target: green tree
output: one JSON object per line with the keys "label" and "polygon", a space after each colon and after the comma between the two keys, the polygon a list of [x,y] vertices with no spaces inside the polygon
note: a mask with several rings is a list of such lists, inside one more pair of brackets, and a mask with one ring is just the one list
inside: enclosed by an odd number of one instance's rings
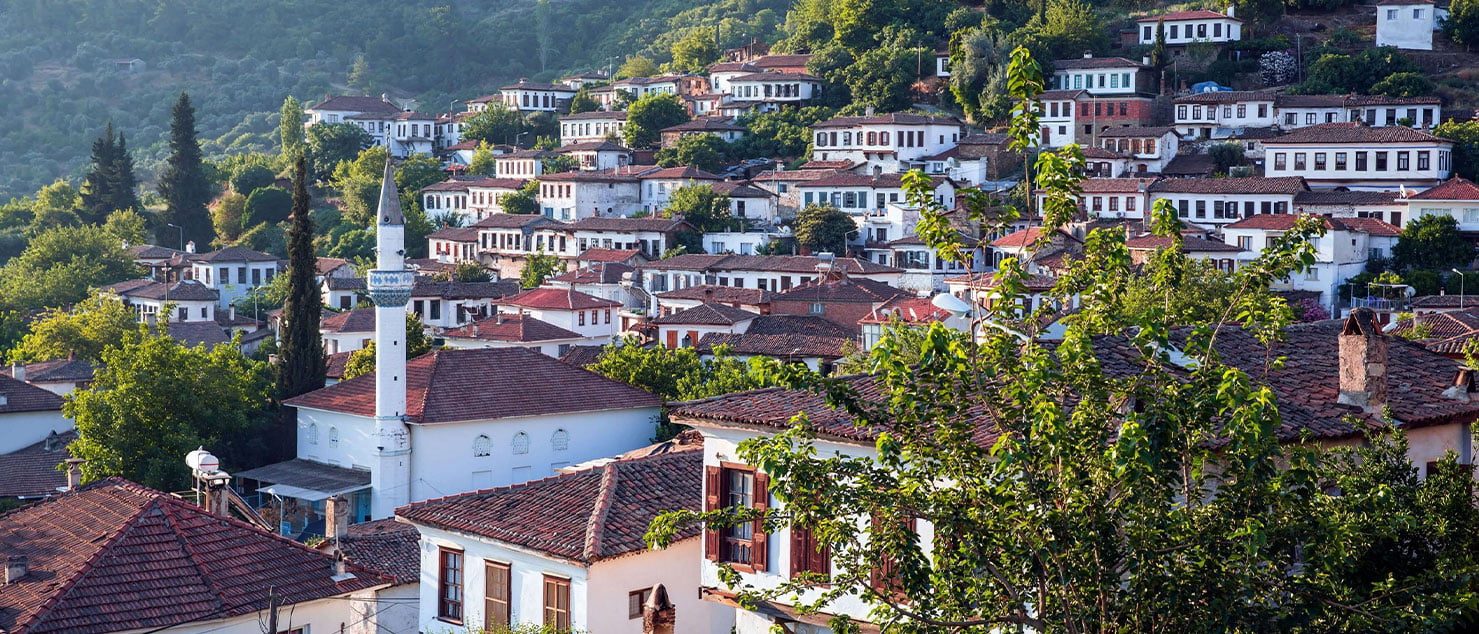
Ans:
{"label": "green tree", "polygon": [[273,186],[276,180],[276,176],[271,169],[263,165],[257,164],[247,164],[239,167],[230,175],[229,184],[232,191],[243,196],[249,196],[258,189]]}
{"label": "green tree", "polygon": [[719,60],[720,51],[713,38],[709,36],[702,30],[694,30],[672,45],[671,50],[672,61],[667,67],[670,72],[683,73],[697,73],[705,71],[709,65]]}
{"label": "green tree", "polygon": [[982,26],[963,34],[956,46],[952,47],[949,84],[951,94],[970,119],[977,121],[1005,119],[1010,113],[1005,88],[1006,55],[1010,52],[1003,35],[996,29]]}
{"label": "green tree", "polygon": [[308,152],[310,174],[315,181],[329,178],[341,162],[354,160],[366,148],[371,146],[372,140],[368,133],[357,125],[346,123],[328,124],[320,123],[306,129],[306,147]]}
{"label": "green tree", "polygon": [[165,333],[154,335],[141,326],[102,352],[102,361],[89,388],[70,393],[62,411],[75,422],[80,437],[70,447],[73,456],[86,460],[82,465],[85,481],[118,475],[144,485],[168,491],[188,488],[191,478],[180,457],[200,446],[208,447],[223,458],[223,467],[236,468],[260,464],[266,406],[270,399],[270,375],[265,363],[245,359],[232,343],[222,343],[211,349],[184,347]]}
{"label": "green tree", "polygon": [[1373,84],[1371,90],[1375,94],[1379,94],[1396,97],[1414,97],[1431,95],[1435,89],[1435,85],[1423,74],[1411,71],[1394,73]]}
{"label": "green tree", "polygon": [[491,281],[491,276],[488,270],[476,261],[467,260],[457,262],[451,276],[454,281],[465,282],[487,282]]}
{"label": "green tree", "polygon": [[1237,143],[1226,142],[1210,145],[1206,151],[1215,164],[1217,172],[1225,175],[1229,174],[1232,167],[1243,165],[1245,161],[1245,154],[1243,146]]}
{"label": "green tree", "polygon": [[1445,35],[1455,42],[1464,46],[1466,50],[1472,50],[1474,44],[1479,42],[1479,1],[1473,0],[1454,0],[1450,3],[1448,17],[1442,22],[1442,29]]}
{"label": "green tree", "polygon": [[[426,336],[425,328],[417,314],[409,311],[406,314],[406,347],[407,359],[414,359],[433,350],[433,341]],[[375,345],[373,341],[365,347],[352,353],[346,363],[343,379],[346,380],[375,371]]]}
{"label": "green tree", "polygon": [[165,203],[165,210],[160,214],[161,224],[156,230],[158,239],[162,241],[175,235],[174,230],[165,223],[170,223],[182,227],[185,239],[203,247],[211,243],[214,233],[206,206],[213,196],[211,183],[202,170],[200,145],[197,139],[194,110],[186,93],[181,93],[172,111],[171,135],[169,145],[171,153],[160,176],[158,190]]}
{"label": "green tree", "polygon": [[1285,13],[1285,0],[1235,0],[1234,4],[1237,16],[1253,23],[1261,27],[1273,27]]}
{"label": "green tree", "polygon": [[779,385],[781,378],[781,364],[774,359],[763,357],[741,360],[732,357],[727,349],[721,346],[712,351],[712,359],[702,359],[692,347],[672,349],[660,346],[645,346],[633,335],[605,347],[597,362],[585,367],[595,373],[644,389],[671,401],[696,399]]}
{"label": "green tree", "polygon": [[376,81],[372,70],[364,55],[360,54],[355,57],[346,80],[347,85],[352,89],[363,95],[368,95],[374,92]]}
{"label": "green tree", "polygon": [[717,193],[711,185],[688,185],[675,190],[671,196],[668,205],[662,212],[665,217],[681,216],[700,233],[735,230],[740,223],[731,214],[729,196]]}
{"label": "green tree", "polygon": [[303,125],[305,118],[304,108],[297,99],[290,95],[284,99],[279,111],[279,151],[282,156],[293,160],[306,149],[306,139]]}
{"label": "green tree", "polygon": [[659,140],[661,130],[690,120],[687,111],[680,98],[673,94],[656,93],[642,97],[628,107],[627,122],[624,129],[625,140],[628,147],[635,149],[645,148],[656,144]]}
{"label": "green tree", "polygon": [[259,223],[248,229],[239,236],[236,245],[285,258],[287,253],[286,230],[285,224]]}
{"label": "green tree", "polygon": [[490,103],[484,110],[473,115],[465,120],[462,135],[463,139],[484,142],[491,144],[513,144],[517,142],[520,133],[524,131],[524,121],[519,112],[510,109],[502,103]]}
{"label": "green tree", "polygon": [[493,152],[487,141],[479,141],[467,169],[468,173],[475,175],[492,176],[495,174],[496,164]]}
{"label": "green tree", "polygon": [[1014,43],[1029,48],[1037,59],[1053,60],[1079,58],[1086,52],[1103,52],[1108,46],[1108,31],[1102,27],[1100,18],[1089,3],[1084,0],[1046,0],[1043,11],[1032,18],[1026,26],[1012,33],[1011,38]]}
{"label": "green tree", "polygon": [[845,254],[848,235],[858,231],[857,225],[850,216],[836,207],[829,204],[821,205],[813,204],[807,206],[798,212],[794,227],[794,231],[798,244],[814,252],[829,252],[839,255]]}
{"label": "green tree", "polygon": [[1456,219],[1449,215],[1423,215],[1409,221],[1404,227],[1392,251],[1393,266],[1400,271],[1427,270],[1445,271],[1454,267],[1468,267],[1474,258],[1474,246],[1458,232]]}
{"label": "green tree", "polygon": [[102,226],[104,231],[123,242],[132,245],[145,244],[149,237],[146,219],[134,209],[124,209],[109,214]]}
{"label": "green tree", "polygon": [[1435,128],[1434,134],[1454,142],[1453,157],[1453,174],[1472,180],[1479,179],[1479,120],[1460,120],[1454,119],[1442,123]]}
{"label": "green tree", "polygon": [[569,106],[570,114],[576,114],[598,110],[599,105],[590,94],[590,86],[582,85],[572,98]]}
{"label": "green tree", "polygon": [[[1304,93],[1371,93],[1373,85],[1395,74],[1422,73],[1422,69],[1394,47],[1385,46],[1367,49],[1356,55],[1333,52],[1323,53],[1308,69],[1305,82],[1295,88]],[[1393,88],[1402,88],[1409,82],[1399,78]]]}
{"label": "green tree", "polygon": [[529,255],[521,271],[520,278],[521,287],[525,289],[532,289],[541,286],[546,278],[559,272],[562,264],[557,256],[539,251],[533,254]]}
{"label": "green tree", "polygon": [[9,354],[9,362],[33,362],[72,357],[88,361],[99,361],[105,348],[117,345],[138,328],[138,315],[117,298],[94,293],[69,309],[53,308],[44,312],[32,323],[29,331]]}
{"label": "green tree", "polygon": [[343,216],[344,220],[363,226],[372,226],[374,220],[385,164],[389,156],[387,149],[382,146],[375,146],[364,149],[354,160],[340,163],[334,172],[331,184],[340,194],[344,212]]}
{"label": "green tree", "polygon": [[579,160],[569,154],[558,154],[554,156],[541,159],[541,166],[544,174],[556,174],[578,170],[580,166]]}
{"label": "green tree", "polygon": [[659,150],[655,157],[658,165],[664,167],[690,166],[710,172],[720,172],[725,164],[724,157],[728,150],[728,143],[715,134],[699,134],[680,137],[674,146]]}
{"label": "green tree", "polygon": [[290,276],[286,275],[276,275],[267,283],[252,288],[233,302],[239,314],[250,316],[254,319],[261,320],[269,312],[285,306],[288,295]]}
{"label": "green tree", "polygon": [[1168,58],[1164,20],[1157,20],[1154,41],[1150,54],[1150,63],[1152,67],[1159,70],[1166,66]]}
{"label": "green tree", "polygon": [[834,109],[821,106],[811,106],[800,108],[789,108],[774,112],[745,115],[737,122],[749,131],[734,143],[733,155],[745,157],[777,157],[794,158],[808,155],[812,138],[811,125],[831,118],[837,114]]}
{"label": "green tree", "polygon": [[[294,187],[291,202],[292,221],[288,241],[288,286],[279,333],[280,338],[276,379],[276,396],[280,402],[323,387],[325,379],[326,368],[320,321],[323,306],[319,286],[316,281],[317,261],[313,248],[314,228],[310,212],[310,200],[307,188],[307,171],[305,158],[299,156],[295,162]],[[269,448],[275,459],[287,459],[293,456],[294,449],[295,409],[285,408],[279,412],[274,439]]]}
{"label": "green tree", "polygon": [[82,205],[82,198],[78,190],[64,179],[59,179],[37,191],[35,195],[35,201],[33,205],[33,214],[39,215],[42,211],[77,212]]}
{"label": "green tree", "polygon": [[79,215],[86,223],[101,223],[110,212],[120,209],[142,209],[136,194],[137,183],[133,170],[133,160],[127,149],[126,140],[121,132],[114,137],[114,129],[110,121],[102,137],[94,141],[92,148],[92,162],[81,191],[81,206],[78,210]]}
{"label": "green tree", "polygon": [[535,180],[529,180],[517,192],[504,196],[499,202],[501,208],[506,214],[533,215],[539,213],[539,204],[537,198],[539,190],[539,183]]}
{"label": "green tree", "polygon": [[649,58],[641,56],[633,56],[627,58],[617,70],[614,79],[621,79],[635,77],[649,77],[658,75],[660,71],[655,62]]}
{"label": "green tree", "polygon": [[89,288],[115,283],[135,276],[138,272],[132,258],[125,252],[119,239],[102,228],[96,226],[58,227],[44,231],[35,236],[24,251],[0,268],[0,307],[22,310],[34,310],[67,306],[87,297]]}
{"label": "green tree", "polygon": [[919,50],[888,47],[879,47],[867,51],[858,56],[857,61],[844,72],[845,82],[852,95],[854,105],[870,106],[881,112],[892,112],[908,109],[912,104],[911,85],[919,78],[917,73]]}
{"label": "green tree", "polygon": [[280,187],[272,186],[257,189],[248,196],[245,202],[242,226],[247,227],[254,227],[260,223],[277,224],[287,220],[293,208],[293,196]]}
{"label": "green tree", "polygon": [[211,210],[212,223],[219,240],[229,243],[238,240],[244,230],[244,221],[247,198],[237,193],[226,193],[218,198]]}

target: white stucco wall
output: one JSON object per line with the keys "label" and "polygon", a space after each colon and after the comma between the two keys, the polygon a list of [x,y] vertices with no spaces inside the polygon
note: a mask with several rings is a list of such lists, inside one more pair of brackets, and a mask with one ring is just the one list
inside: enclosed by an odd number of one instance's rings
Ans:
{"label": "white stucco wall", "polygon": [[5,430],[0,436],[0,454],[10,453],[44,440],[53,431],[60,433],[70,430],[74,427],[73,421],[63,416],[61,409],[49,411],[27,412],[0,414],[0,429]]}

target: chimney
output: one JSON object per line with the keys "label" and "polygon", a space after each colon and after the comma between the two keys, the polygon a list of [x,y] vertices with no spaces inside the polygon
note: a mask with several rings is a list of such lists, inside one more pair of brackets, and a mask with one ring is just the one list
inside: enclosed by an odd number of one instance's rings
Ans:
{"label": "chimney", "polygon": [[5,571],[5,584],[9,585],[17,582],[29,572],[28,557],[21,555],[12,555],[7,557]]}
{"label": "chimney", "polygon": [[1231,18],[1235,17],[1235,7],[1231,5],[1226,8],[1226,15]]}
{"label": "chimney", "polygon": [[5,393],[0,393],[0,406],[4,406],[8,404],[8,397]]}
{"label": "chimney", "polygon": [[471,335],[475,338],[479,336],[479,326],[477,322],[471,323]]}
{"label": "chimney", "polygon": [[1147,55],[1142,57],[1142,66],[1151,66],[1151,57]]}
{"label": "chimney", "polygon": [[11,371],[11,377],[18,381],[24,382],[27,380],[26,367],[24,363],[17,361],[12,364]]}
{"label": "chimney", "polygon": [[388,93],[382,93],[381,98],[383,102],[387,103],[391,103],[391,102],[388,96]]}
{"label": "chimney", "polygon": [[[349,507],[348,500],[340,494],[327,498],[325,505],[325,538],[340,540],[346,535],[349,522]],[[336,548],[339,546],[336,540]]]}
{"label": "chimney", "polygon": [[234,323],[236,319],[236,308],[234,304],[230,304],[228,312],[230,322]]}
{"label": "chimney", "polygon": [[185,249],[186,253],[192,254],[196,253],[196,245],[193,240],[189,241],[185,244]]}
{"label": "chimney", "polygon": [[43,441],[43,451],[48,452],[55,452],[59,447],[59,435],[53,429]]}
{"label": "chimney", "polygon": [[1474,397],[1475,392],[1479,392],[1479,385],[1476,385],[1476,371],[1469,368],[1460,368],[1457,372],[1452,386],[1447,389],[1442,393],[1443,397],[1466,403],[1470,402]]}
{"label": "chimney", "polygon": [[1377,322],[1375,312],[1368,308],[1356,308],[1346,319],[1338,338],[1339,393],[1337,403],[1358,407],[1368,413],[1379,412],[1387,400],[1387,372],[1388,342]]}
{"label": "chimney", "polygon": [[865,116],[872,117],[875,113],[875,109],[873,105],[869,105],[865,107]]}
{"label": "chimney", "polygon": [[70,458],[64,461],[66,465],[67,491],[74,490],[82,484],[82,473],[79,466],[86,461],[79,458]]}
{"label": "chimney", "polygon": [[675,630],[675,607],[669,599],[665,586],[659,583],[653,586],[648,593],[647,598],[642,607],[642,634],[673,634]]}

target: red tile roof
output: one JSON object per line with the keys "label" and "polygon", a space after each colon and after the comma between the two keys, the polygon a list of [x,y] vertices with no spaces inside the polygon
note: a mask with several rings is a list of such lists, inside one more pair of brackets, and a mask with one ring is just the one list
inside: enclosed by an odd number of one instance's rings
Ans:
{"label": "red tile roof", "polygon": [[[1392,225],[1378,219],[1352,218],[1330,218],[1318,217],[1327,229],[1341,231],[1355,231],[1372,233],[1375,235],[1390,236],[1400,235],[1401,230]],[[1224,229],[1252,229],[1282,231],[1290,230],[1301,216],[1290,214],[1258,214],[1225,226]]]}
{"label": "red tile roof", "polygon": [[322,318],[320,331],[342,333],[350,333],[373,332],[375,328],[375,308],[359,308],[330,314]]}
{"label": "red tile roof", "polygon": [[1127,67],[1142,68],[1141,63],[1121,57],[1111,57],[1105,58],[1087,57],[1059,60],[1054,60],[1053,64],[1054,68],[1059,70],[1076,69],[1107,68],[1122,68]]}
{"label": "red tile roof", "polygon": [[348,560],[391,580],[397,585],[418,582],[420,571],[420,534],[414,526],[391,518],[349,525],[344,539],[329,538],[315,547],[322,552],[333,553],[336,548],[342,552]]}
{"label": "red tile roof", "polygon": [[1223,104],[1230,104],[1242,102],[1274,101],[1276,96],[1274,92],[1260,91],[1210,91],[1175,98],[1173,102],[1179,104],[1183,103],[1196,104],[1200,103]]}
{"label": "red tile roof", "polygon": [[807,65],[812,58],[812,54],[766,54],[750,60],[749,64],[763,69],[770,68],[803,67]]}
{"label": "red tile roof", "polygon": [[575,290],[544,287],[527,290],[517,295],[500,300],[500,304],[538,310],[584,310],[619,307],[621,303],[611,300],[597,297]]}
{"label": "red tile roof", "polygon": [[1244,20],[1215,11],[1202,9],[1197,10],[1174,12],[1156,16],[1148,16],[1138,19],[1139,23],[1163,21],[1201,20],[1208,19],[1226,19],[1241,22]]}
{"label": "red tile roof", "polygon": [[953,117],[900,113],[891,113],[882,115],[866,116],[838,117],[812,125],[812,128],[842,128],[869,125],[935,125],[962,126],[961,122]]}
{"label": "red tile roof", "polygon": [[188,255],[187,259],[194,262],[275,262],[279,259],[273,255],[238,246],[229,246],[218,250],[200,254]]}
{"label": "red tile roof", "polygon": [[24,382],[16,380],[7,375],[0,375],[0,395],[4,396],[4,402],[0,404],[0,415],[28,412],[60,411],[64,400],[59,396],[51,392]]}
{"label": "red tile roof", "polygon": [[[642,390],[572,366],[525,348],[484,348],[459,350],[437,350],[407,362],[407,415],[414,423],[429,424],[570,413],[615,409],[657,407],[661,398]],[[375,412],[374,372],[287,400],[286,405],[371,417]],[[572,394],[582,395],[577,400],[568,397]]]}
{"label": "red tile roof", "polygon": [[714,285],[698,285],[665,292],[655,295],[660,300],[697,300],[705,302],[726,303],[736,303],[748,305],[756,305],[768,303],[773,295],[771,291],[761,289]]}
{"label": "red tile roof", "polygon": [[[771,255],[684,254],[648,263],[643,268],[666,270],[764,271],[795,273],[815,273],[822,260],[816,256]],[[854,274],[894,273],[903,269],[878,264],[864,259],[840,257],[833,260],[833,267]]]}
{"label": "red tile roof", "polygon": [[474,243],[478,241],[480,230],[476,227],[446,227],[427,234],[427,239],[433,239],[460,242]]}
{"label": "red tile roof", "polygon": [[[648,550],[643,538],[652,519],[663,512],[681,510],[701,511],[703,453],[700,447],[613,461],[602,466],[525,483],[420,502],[396,509],[397,516],[418,524],[464,532],[562,558],[588,563]],[[679,540],[699,535],[697,525],[681,530]]]}
{"label": "red tile roof", "polygon": [[662,129],[661,132],[694,132],[717,131],[723,132],[746,131],[744,127],[736,124],[727,118],[707,117],[701,117],[696,119]]}
{"label": "red tile roof", "polygon": [[323,257],[316,258],[316,271],[318,275],[325,275],[342,266],[350,265],[349,260],[339,258]]}
{"label": "red tile roof", "polygon": [[1147,191],[1155,193],[1237,194],[1296,194],[1309,190],[1303,176],[1269,178],[1261,177],[1235,178],[1197,178],[1163,179],[1152,184]]}
{"label": "red tile roof", "polygon": [[735,77],[729,81],[733,82],[756,81],[821,81],[818,77],[805,73],[793,73],[774,71],[766,71],[764,72],[753,73]]}
{"label": "red tile roof", "polygon": [[563,228],[573,232],[582,230],[595,231],[633,232],[643,231],[670,232],[679,231],[687,226],[682,217],[674,218],[646,217],[640,218],[616,217],[600,217],[592,216],[567,224]]}
{"label": "red tile roof", "polygon": [[1424,200],[1461,200],[1468,201],[1479,200],[1479,187],[1473,182],[1461,177],[1455,177],[1434,187],[1410,196],[1409,199]]}
{"label": "red tile roof", "polygon": [[603,120],[619,120],[624,121],[627,117],[627,111],[604,111],[599,110],[580,113],[576,113],[559,116],[559,121]]}
{"label": "red tile roof", "polygon": [[710,354],[716,346],[726,346],[732,354],[766,356],[786,361],[799,361],[803,358],[812,357],[824,359],[836,359],[844,356],[843,350],[855,338],[796,334],[756,334],[747,333],[708,333],[702,336],[696,348],[700,354]]}
{"label": "red tile roof", "polygon": [[653,319],[651,323],[661,325],[733,325],[740,322],[755,319],[759,314],[722,304],[705,303],[694,307],[678,311],[671,314]]}
{"label": "red tile roof", "polygon": [[859,320],[859,324],[886,324],[896,320],[910,324],[923,324],[947,320],[950,316],[949,312],[933,305],[928,297],[901,296],[885,303]]}
{"label": "red tile roof", "polygon": [[501,315],[481,320],[467,325],[445,331],[443,336],[450,338],[508,342],[530,343],[544,341],[583,338],[579,334],[527,315]]}
{"label": "red tile roof", "polygon": [[1403,143],[1424,142],[1453,143],[1449,140],[1402,126],[1369,127],[1358,122],[1320,124],[1297,129],[1286,134],[1266,140],[1265,144],[1286,144]]}
{"label": "red tile roof", "polygon": [[306,110],[334,111],[340,111],[360,113],[377,113],[392,114],[399,113],[402,109],[398,106],[388,102],[381,97],[361,96],[332,96]]}
{"label": "red tile roof", "polygon": [[1081,183],[1081,192],[1086,193],[1138,193],[1146,191],[1148,186],[1156,180],[1152,178],[1086,178]]}
{"label": "red tile roof", "polygon": [[999,248],[1022,248],[1029,247],[1036,243],[1042,234],[1043,227],[1039,226],[1033,226],[1019,230],[997,239],[991,242],[991,246]]}
{"label": "red tile roof", "polygon": [[1378,218],[1351,217],[1338,219],[1340,223],[1352,229],[1362,231],[1374,236],[1396,237],[1401,235],[1402,229]]}
{"label": "red tile roof", "polygon": [[602,248],[591,248],[580,254],[577,258],[577,260],[588,262],[613,262],[618,263],[627,261],[642,254],[640,250],[632,249],[623,250]]}
{"label": "red tile roof", "polygon": [[28,557],[30,571],[17,582],[0,585],[0,629],[18,634],[53,632],[88,634],[168,626],[256,613],[266,603],[269,586],[293,605],[385,585],[390,581],[354,564],[347,566],[354,578],[334,582],[334,561],[328,555],[236,520],[217,517],[181,499],[116,478],[108,478],[61,495],[0,515],[0,552]]}
{"label": "red tile roof", "polygon": [[[97,367],[92,362],[74,359],[56,359],[45,361],[25,363],[19,364],[23,367],[27,382],[35,383],[58,382],[74,382],[89,381],[94,377]],[[13,377],[12,366],[0,367],[0,374]]]}
{"label": "red tile roof", "polygon": [[[1183,236],[1182,253],[1207,252],[1225,252],[1232,253],[1244,251],[1240,247],[1219,241],[1193,236]],[[1126,241],[1126,248],[1133,250],[1155,250],[1171,247],[1171,238],[1151,235],[1144,235],[1131,238]]]}
{"label": "red tile roof", "polygon": [[660,169],[639,175],[643,179],[667,179],[690,180],[703,180],[722,181],[724,177],[694,167],[686,166],[679,166]]}
{"label": "red tile roof", "polygon": [[836,338],[853,338],[856,333],[849,329],[816,315],[765,315],[755,318],[747,329],[745,334],[758,335],[806,335]]}
{"label": "red tile roof", "polygon": [[57,469],[58,465],[70,456],[67,446],[79,436],[74,429],[58,434],[53,432],[46,439],[8,454],[0,455],[0,498],[19,497],[34,497],[54,495],[66,484],[66,473]]}
{"label": "red tile roof", "polygon": [[552,277],[548,281],[560,282],[568,284],[620,284],[625,274],[634,271],[636,267],[620,262],[596,262],[583,267]]}
{"label": "red tile roof", "polygon": [[843,278],[824,279],[806,283],[778,293],[772,298],[772,302],[795,301],[832,303],[845,302],[881,303],[895,298],[910,295],[906,291],[879,281],[863,278],[841,277]]}

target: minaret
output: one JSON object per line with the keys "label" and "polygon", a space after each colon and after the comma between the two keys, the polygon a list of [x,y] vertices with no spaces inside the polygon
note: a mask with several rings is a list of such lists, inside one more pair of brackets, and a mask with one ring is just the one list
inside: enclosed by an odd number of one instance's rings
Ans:
{"label": "minaret", "polygon": [[407,400],[405,323],[406,311],[414,279],[413,274],[404,267],[404,220],[394,180],[394,168],[388,157],[377,212],[377,267],[368,274],[367,287],[376,312],[375,432],[378,443],[376,461],[372,468],[372,519],[391,518],[396,507],[410,503],[410,437],[404,418]]}

